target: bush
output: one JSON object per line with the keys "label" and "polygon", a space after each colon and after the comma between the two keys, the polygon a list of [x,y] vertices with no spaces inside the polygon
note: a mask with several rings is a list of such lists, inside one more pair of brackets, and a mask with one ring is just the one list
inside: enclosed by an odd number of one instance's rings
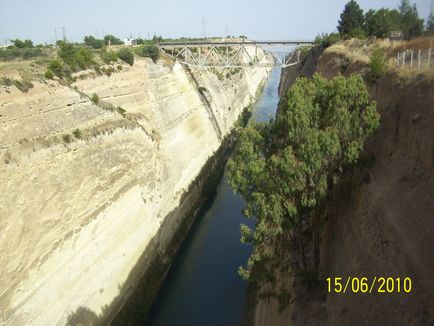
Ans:
{"label": "bush", "polygon": [[0,84],[7,86],[11,86],[13,85],[17,87],[20,91],[25,93],[31,88],[33,88],[33,83],[27,80],[18,80],[7,78],[1,78],[0,80]]}
{"label": "bush", "polygon": [[91,98],[90,100],[96,105],[99,103],[99,98],[97,94],[95,93],[94,93]]}
{"label": "bush", "polygon": [[332,33],[328,34],[326,33],[322,33],[315,37],[314,43],[322,46],[325,48],[326,48],[340,41],[341,40],[341,36],[337,33]]}
{"label": "bush", "polygon": [[126,48],[121,48],[118,52],[117,54],[120,59],[127,63],[131,66],[133,66],[134,62],[134,55],[132,51],[130,49]]}
{"label": "bush", "polygon": [[48,70],[49,70],[53,73],[60,78],[63,77],[64,73],[63,70],[64,68],[62,64],[59,60],[55,59],[50,62]]}
{"label": "bush", "polygon": [[370,58],[370,70],[368,74],[368,79],[372,82],[374,82],[384,75],[386,68],[387,64],[385,56],[384,51],[380,49],[375,49],[377,50],[374,50]]}
{"label": "bush", "polygon": [[73,140],[72,139],[71,135],[67,134],[66,134],[62,136],[62,138],[64,142],[69,143]]}
{"label": "bush", "polygon": [[12,84],[16,86],[21,92],[26,93],[29,89],[34,87],[33,83],[27,80],[21,80],[23,81],[17,80],[12,80]]}
{"label": "bush", "polygon": [[117,56],[116,52],[110,51],[102,51],[100,55],[100,56],[104,63],[109,64],[112,62],[116,62],[118,58],[118,54]]}
{"label": "bush", "polygon": [[148,57],[152,59],[154,63],[158,60],[160,52],[159,53],[159,48],[154,44],[145,44],[144,46],[139,49],[138,54],[143,57]]}
{"label": "bush", "polygon": [[45,75],[44,75],[46,79],[52,79],[54,78],[54,74],[52,70],[48,69],[45,73]]}
{"label": "bush", "polygon": [[59,57],[68,65],[73,72],[75,72],[81,69],[85,69],[90,67],[96,63],[93,60],[93,56],[89,49],[81,46],[75,46],[72,44],[63,42],[59,42],[60,49],[58,53]]}
{"label": "bush", "polygon": [[101,68],[101,72],[105,73],[108,77],[110,77],[112,73],[116,72],[115,71],[114,68],[110,67],[106,68],[102,67],[104,68]]}
{"label": "bush", "polygon": [[1,49],[0,52],[0,60],[7,61],[8,61],[20,58],[24,59],[28,59],[44,55],[43,50],[40,48],[20,48],[14,47],[13,46],[5,49]]}
{"label": "bush", "polygon": [[116,111],[121,114],[125,119],[126,116],[126,110],[119,106],[116,108]]}
{"label": "bush", "polygon": [[77,139],[81,139],[82,138],[82,134],[80,130],[79,129],[75,129],[73,132],[73,134]]}

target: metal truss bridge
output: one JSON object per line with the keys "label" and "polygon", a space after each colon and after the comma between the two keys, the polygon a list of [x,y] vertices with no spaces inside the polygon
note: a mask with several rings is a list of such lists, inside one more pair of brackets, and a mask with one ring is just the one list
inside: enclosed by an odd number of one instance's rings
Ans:
{"label": "metal truss bridge", "polygon": [[311,46],[314,42],[303,40],[264,41],[240,40],[242,41],[227,40],[215,41],[205,40],[203,41],[171,42],[163,42],[158,44],[159,50],[180,62],[180,63],[199,68],[226,68],[249,67],[287,67],[300,63],[300,55],[302,47]]}

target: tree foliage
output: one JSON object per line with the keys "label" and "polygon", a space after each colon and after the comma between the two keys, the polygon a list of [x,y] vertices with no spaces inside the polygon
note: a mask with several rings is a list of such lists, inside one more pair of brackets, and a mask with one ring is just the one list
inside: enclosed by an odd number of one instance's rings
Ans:
{"label": "tree foliage", "polygon": [[401,18],[400,13],[396,10],[391,10],[383,8],[376,11],[371,9],[365,15],[365,26],[364,26],[366,34],[370,36],[375,36],[379,38],[384,38],[388,36],[391,31],[400,31],[400,26]]}
{"label": "tree foliage", "polygon": [[370,70],[368,74],[368,78],[371,82],[375,82],[378,79],[383,76],[385,72],[387,67],[387,63],[385,55],[384,50],[380,49],[375,49],[377,50],[374,50],[370,58],[370,64],[369,62]]}
{"label": "tree foliage", "polygon": [[[300,78],[287,93],[281,111],[274,121],[267,123],[252,123],[240,132],[234,153],[228,163],[229,182],[233,190],[241,194],[245,200],[244,216],[251,218],[256,217],[256,228],[252,229],[245,225],[241,226],[241,242],[254,244],[254,248],[245,268],[241,267],[239,272],[245,278],[255,282],[274,284],[274,276],[280,272],[295,272],[310,278],[317,276],[319,261],[319,244],[320,220],[318,209],[324,202],[327,193],[337,181],[345,167],[357,161],[366,139],[375,130],[379,123],[379,115],[376,110],[376,104],[370,101],[362,78],[358,74],[347,78],[339,76],[330,81],[316,74],[312,79]],[[307,242],[313,242],[313,255],[306,254]]]}
{"label": "tree foliage", "polygon": [[100,49],[105,45],[104,40],[97,39],[94,37],[90,35],[89,36],[85,36],[84,39],[85,44],[95,49]]}
{"label": "tree foliage", "polygon": [[110,34],[108,36],[107,34],[104,38],[105,45],[120,45],[125,44],[120,39]]}
{"label": "tree foliage", "polygon": [[356,36],[352,34],[359,33],[363,29],[364,25],[364,19],[363,10],[359,6],[355,0],[352,0],[346,4],[343,12],[341,13],[338,27],[337,28],[340,34],[343,35]]}
{"label": "tree foliage", "polygon": [[432,12],[431,12],[427,19],[427,24],[426,29],[429,34],[434,34],[434,13]]}
{"label": "tree foliage", "polygon": [[154,44],[149,43],[144,45],[138,50],[138,54],[143,57],[147,57],[151,58],[155,63],[158,59],[160,54],[158,46],[157,46]]}
{"label": "tree foliage", "polygon": [[406,39],[410,39],[422,35],[423,31],[423,19],[419,18],[418,12],[415,4],[412,6],[410,5],[409,0],[402,0],[401,4],[399,8],[401,16],[401,29]]}
{"label": "tree foliage", "polygon": [[109,64],[112,62],[116,62],[118,58],[118,56],[116,52],[112,51],[108,51],[105,49],[103,49],[100,54],[101,59],[102,59],[105,64]]}
{"label": "tree foliage", "polygon": [[65,42],[60,42],[59,47],[58,56],[62,59],[64,63],[66,63],[73,72],[88,68],[94,65],[95,63],[93,59],[93,56],[89,49],[82,46],[74,46],[73,44]]}
{"label": "tree foliage", "polygon": [[27,39],[28,40],[12,39],[14,40],[10,40],[13,44],[13,46],[20,49],[29,48],[33,48],[34,46],[32,41]]}
{"label": "tree foliage", "polygon": [[341,40],[342,39],[340,35],[341,34],[335,33],[326,34],[328,33],[323,33],[318,35],[317,35],[314,41],[314,43],[322,46],[325,48],[326,48]]}
{"label": "tree foliage", "polygon": [[373,36],[381,38],[388,37],[391,31],[401,31],[406,39],[410,39],[416,37],[421,36],[423,32],[423,20],[419,18],[416,5],[411,5],[409,0],[402,0],[398,10],[383,8],[376,10],[371,9],[363,16],[363,11],[359,6],[355,0],[352,0],[345,5],[344,11],[340,15],[339,24],[337,28],[341,36],[347,36],[359,38],[363,38],[366,36]]}

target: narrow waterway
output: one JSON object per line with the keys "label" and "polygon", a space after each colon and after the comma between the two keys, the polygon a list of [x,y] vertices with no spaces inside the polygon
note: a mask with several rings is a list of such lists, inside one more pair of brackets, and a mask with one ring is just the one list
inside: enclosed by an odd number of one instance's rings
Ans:
{"label": "narrow waterway", "polygon": [[[202,208],[185,242],[179,252],[150,311],[148,324],[158,326],[233,325],[240,325],[243,321],[247,284],[238,274],[238,267],[245,264],[251,250],[248,246],[241,244],[239,227],[241,223],[254,224],[242,216],[241,211],[244,205],[242,198],[231,191],[224,173],[214,193]],[[254,105],[253,118],[259,121],[266,121],[274,116],[278,102],[278,88],[280,77],[280,68],[274,68],[270,75],[260,99]]]}

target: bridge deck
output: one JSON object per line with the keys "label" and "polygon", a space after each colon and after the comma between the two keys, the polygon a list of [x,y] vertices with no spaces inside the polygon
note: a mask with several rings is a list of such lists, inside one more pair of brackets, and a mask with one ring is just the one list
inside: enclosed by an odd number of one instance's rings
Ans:
{"label": "bridge deck", "polygon": [[174,47],[172,46],[181,47],[186,46],[190,47],[211,46],[235,46],[240,45],[238,46],[253,45],[312,45],[314,41],[304,40],[262,40],[258,41],[250,40],[245,41],[194,41],[166,42],[162,42],[157,44],[160,48],[169,47]]}

